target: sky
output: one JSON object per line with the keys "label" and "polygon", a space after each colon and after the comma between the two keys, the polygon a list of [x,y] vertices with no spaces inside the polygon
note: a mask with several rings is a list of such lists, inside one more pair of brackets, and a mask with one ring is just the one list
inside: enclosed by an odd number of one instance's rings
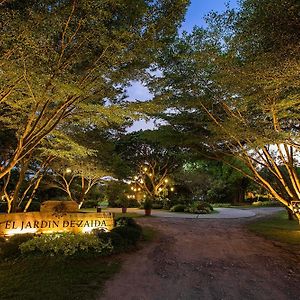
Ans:
{"label": "sky", "polygon": [[[238,0],[192,0],[186,14],[185,19],[179,31],[180,32],[185,31],[192,32],[194,26],[205,27],[205,17],[209,12],[214,11],[221,12],[226,9],[226,3],[228,3],[230,8],[238,8]],[[151,93],[149,93],[148,89],[138,82],[133,82],[131,87],[126,90],[128,94],[130,99],[134,99],[144,101],[152,99]],[[146,122],[143,119],[134,123],[132,127],[128,130],[129,132],[136,131],[142,129],[150,129],[156,127],[153,120]]]}
{"label": "sky", "polygon": [[234,8],[238,7],[237,0],[192,0],[190,5],[187,11],[184,23],[182,25],[181,30],[184,30],[190,33],[195,25],[205,27],[205,22],[204,17],[211,11],[223,12],[226,8],[226,3],[228,3],[230,8]]}

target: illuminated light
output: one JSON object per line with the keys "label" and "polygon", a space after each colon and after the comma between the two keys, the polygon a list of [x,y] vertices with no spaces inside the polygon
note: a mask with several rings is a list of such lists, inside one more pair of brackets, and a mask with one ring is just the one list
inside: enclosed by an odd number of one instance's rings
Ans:
{"label": "illuminated light", "polygon": [[134,187],[131,187],[131,190],[134,190]]}
{"label": "illuminated light", "polygon": [[163,188],[159,188],[159,191],[163,190],[161,189]]}
{"label": "illuminated light", "polygon": [[134,179],[137,180],[138,178],[138,176],[135,176]]}
{"label": "illuminated light", "polygon": [[141,179],[140,182],[142,185],[144,183],[143,179]]}
{"label": "illuminated light", "polygon": [[128,194],[127,196],[128,200],[130,197]]}
{"label": "illuminated light", "polygon": [[68,174],[72,172],[73,171],[69,168],[66,168],[65,172]]}
{"label": "illuminated light", "polygon": [[85,213],[69,212],[60,214],[48,211],[50,212],[36,212],[22,213],[0,214],[0,236],[11,236],[17,234],[23,234],[27,233],[36,234],[44,234],[58,232],[88,232],[96,228],[111,230],[114,225],[113,214],[109,213]]}
{"label": "illuminated light", "polygon": [[29,233],[33,234],[37,232],[37,229],[35,228],[29,228],[27,229],[15,229],[6,231],[5,233],[7,236],[11,236],[17,234],[24,234]]}
{"label": "illuminated light", "polygon": [[82,233],[91,233],[93,229],[96,229],[92,227],[88,227],[86,228],[82,228]]}
{"label": "illuminated light", "polygon": [[152,174],[150,172],[149,176],[152,177]]}
{"label": "illuminated light", "polygon": [[144,193],[143,197],[146,198],[146,195]]}
{"label": "illuminated light", "polygon": [[136,192],[137,190],[135,187],[134,191]]}
{"label": "illuminated light", "polygon": [[170,190],[173,191],[174,191],[174,187],[171,187]]}
{"label": "illuminated light", "polygon": [[138,191],[141,191],[141,188],[138,188]]}
{"label": "illuminated light", "polygon": [[146,172],[148,170],[147,166],[146,168],[145,166],[143,170]]}
{"label": "illuminated light", "polygon": [[168,181],[168,179],[165,179],[164,182],[167,183]]}

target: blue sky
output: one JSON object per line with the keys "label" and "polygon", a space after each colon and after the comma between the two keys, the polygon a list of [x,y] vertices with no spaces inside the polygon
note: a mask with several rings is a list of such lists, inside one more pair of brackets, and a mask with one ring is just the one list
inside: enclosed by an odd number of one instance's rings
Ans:
{"label": "blue sky", "polygon": [[[186,14],[185,19],[180,29],[180,32],[184,31],[191,32],[194,26],[205,27],[205,22],[204,17],[211,11],[223,12],[226,8],[226,3],[228,3],[230,8],[234,8],[238,7],[237,0],[200,0],[192,0]],[[149,93],[148,89],[138,82],[133,82],[131,87],[126,90],[128,94],[130,99],[134,99],[144,101],[152,99],[151,93]],[[135,122],[133,126],[128,131],[136,131],[142,129],[152,129],[155,125],[153,120],[147,121],[142,120]]]}
{"label": "blue sky", "polygon": [[215,11],[220,12],[225,10],[226,8],[226,4],[224,3],[228,3],[230,8],[234,8],[238,7],[237,0],[227,0],[229,1],[223,0],[192,0],[187,12],[185,19],[185,21],[182,25],[182,30],[187,30],[185,31],[191,32],[193,28],[195,25],[200,26],[205,26],[205,22],[204,17],[211,11]]}

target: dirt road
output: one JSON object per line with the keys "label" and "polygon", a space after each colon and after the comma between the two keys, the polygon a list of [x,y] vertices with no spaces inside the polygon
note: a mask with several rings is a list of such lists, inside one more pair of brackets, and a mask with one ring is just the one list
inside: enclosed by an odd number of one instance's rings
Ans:
{"label": "dirt road", "polygon": [[245,300],[249,299],[258,300],[279,300],[283,299],[292,300],[300,300],[300,253],[294,248],[292,253],[287,249],[248,232],[244,226],[248,220],[193,220],[169,218],[139,219],[142,225],[151,226],[160,232],[154,241],[146,245],[137,252],[122,256],[124,260],[122,271],[106,284],[105,293],[100,299],[105,300],[148,300],[201,299],[205,300],[216,299]]}

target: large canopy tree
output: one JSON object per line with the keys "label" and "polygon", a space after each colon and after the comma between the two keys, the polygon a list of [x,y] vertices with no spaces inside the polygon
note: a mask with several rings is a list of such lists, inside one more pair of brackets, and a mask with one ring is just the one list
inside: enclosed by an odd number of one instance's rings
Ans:
{"label": "large canopy tree", "polygon": [[60,142],[72,143],[65,128],[71,123],[87,128],[95,126],[111,126],[129,121],[142,108],[123,104],[122,99],[123,88],[130,80],[142,78],[147,75],[147,68],[155,63],[155,57],[172,39],[183,17],[188,0],[159,0],[155,1],[141,0],[108,0],[102,1],[64,0],[60,1],[46,0],[32,0],[28,1],[8,0],[0,4],[0,120],[0,179],[6,182],[11,171],[30,157],[34,157],[38,147],[45,148],[44,144]]}
{"label": "large canopy tree", "polygon": [[[300,151],[299,129],[300,85],[299,77],[300,63],[300,42],[299,38],[300,22],[300,3],[295,0],[243,0],[239,12],[229,11],[222,15],[210,14],[208,30],[197,29],[190,35],[185,34],[172,45],[161,60],[165,77],[158,80],[156,87],[157,101],[164,101],[169,109],[164,115],[169,124],[169,131],[176,136],[180,144],[197,150],[212,158],[221,159],[269,191],[272,196],[287,207],[292,209],[292,201],[300,201],[299,157]],[[247,170],[231,163],[233,158],[242,162],[240,166],[247,166]],[[269,172],[261,172],[262,168]]]}
{"label": "large canopy tree", "polygon": [[129,178],[131,178],[131,192],[137,196],[138,200],[142,200],[141,194],[151,200],[165,198],[171,190],[171,193],[173,190],[173,173],[181,164],[181,158],[180,151],[177,149],[165,147],[158,142],[153,140],[156,134],[153,135],[150,131],[139,132],[129,134],[120,139],[117,144],[116,149],[120,156],[131,168],[131,173]]}
{"label": "large canopy tree", "polygon": [[0,100],[1,118],[1,130],[13,130],[15,141],[1,156],[0,179],[4,176],[48,135],[64,121],[81,122],[84,118],[91,123],[105,123],[130,116],[130,110],[120,105],[114,105],[119,99],[120,88],[130,80],[141,76],[154,59],[154,49],[160,49],[171,38],[183,16],[187,1],[179,0],[170,6],[168,0],[152,1],[141,0],[137,1],[124,0],[116,1],[84,1],[76,0],[54,1],[42,1],[38,0],[22,1],[5,1],[0,5],[1,31],[1,46],[0,50],[1,82]]}

